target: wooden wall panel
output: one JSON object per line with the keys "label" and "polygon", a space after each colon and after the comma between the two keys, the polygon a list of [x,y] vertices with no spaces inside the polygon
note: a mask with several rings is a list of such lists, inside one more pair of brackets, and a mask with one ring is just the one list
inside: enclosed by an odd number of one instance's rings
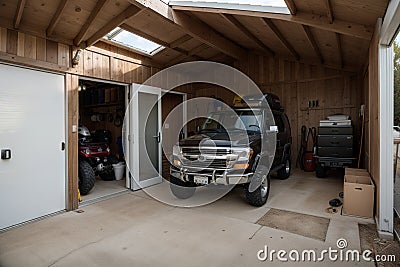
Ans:
{"label": "wooden wall panel", "polygon": [[[291,123],[293,141],[292,156],[292,164],[296,160],[301,137],[301,126],[312,127],[318,127],[319,121],[330,115],[337,113],[342,113],[350,115],[353,119],[354,127],[358,134],[359,122],[358,111],[362,102],[360,98],[362,87],[358,82],[359,78],[358,73],[343,72],[319,66],[284,60],[274,57],[268,57],[262,56],[251,55],[246,59],[235,63],[235,66],[251,78],[259,87],[264,92],[268,92],[273,93],[279,96]],[[199,85],[195,85],[196,96],[209,96],[213,95],[223,98],[226,103],[231,104],[233,100],[233,95],[227,90],[213,86],[206,87]],[[308,108],[308,102],[318,100],[319,107],[313,108]]]}
{"label": "wooden wall panel", "polygon": [[78,126],[79,108],[78,92],[79,82],[79,77],[75,75],[67,74],[66,77],[66,84],[67,106],[68,115],[67,120],[67,133],[68,141],[67,145],[68,173],[67,196],[68,194],[67,206],[67,210],[73,210],[78,208],[78,135],[77,131],[72,133],[72,126],[74,125]]}
{"label": "wooden wall panel", "polygon": [[379,209],[380,173],[380,157],[379,153],[380,149],[380,145],[379,104],[379,57],[378,53],[379,45],[379,26],[377,26],[374,33],[370,46],[369,54],[368,81],[368,101],[369,99],[368,108],[368,121],[369,119],[368,128],[368,143],[369,167],[369,171],[375,183],[376,201],[375,200],[376,214],[379,220]]}

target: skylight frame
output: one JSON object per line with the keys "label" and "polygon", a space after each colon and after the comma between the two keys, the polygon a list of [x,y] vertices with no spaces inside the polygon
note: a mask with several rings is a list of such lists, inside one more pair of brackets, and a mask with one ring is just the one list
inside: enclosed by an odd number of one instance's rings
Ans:
{"label": "skylight frame", "polygon": [[225,0],[211,0],[209,1],[205,0],[201,1],[194,0],[190,1],[182,0],[184,1],[178,0],[161,0],[165,3],[172,7],[174,6],[189,7],[207,8],[236,10],[260,12],[282,14],[288,14],[289,16],[290,12],[285,2],[282,0],[284,5],[280,6],[275,6],[264,4],[266,5],[260,3],[256,1],[256,4],[251,4],[245,3],[243,4],[238,2],[233,4],[234,1],[229,1],[233,3],[221,2]]}
{"label": "skylight frame", "polygon": [[[161,51],[166,48],[165,47],[157,43],[147,39],[141,36],[131,32],[123,29],[119,27],[116,27],[102,38],[108,41],[106,42],[110,42],[117,45],[125,48],[130,49],[140,54],[142,54],[148,56],[153,56]],[[148,45],[152,45],[157,46],[151,50],[139,47],[139,46],[132,44],[128,42],[124,42],[117,39],[120,34],[128,34],[128,38],[131,36],[138,39],[138,44],[140,41],[150,44]]]}

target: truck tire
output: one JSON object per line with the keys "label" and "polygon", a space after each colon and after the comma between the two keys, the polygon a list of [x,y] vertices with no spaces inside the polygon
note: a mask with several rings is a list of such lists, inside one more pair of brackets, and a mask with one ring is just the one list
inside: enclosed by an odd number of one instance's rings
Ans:
{"label": "truck tire", "polygon": [[315,168],[316,172],[316,177],[321,178],[326,178],[327,176],[327,172],[326,168],[317,163]]}
{"label": "truck tire", "polygon": [[79,181],[78,185],[79,189],[81,195],[85,195],[89,193],[92,189],[94,186],[96,178],[93,169],[88,162],[84,161],[85,160],[80,160],[79,163],[79,174],[78,172]]}
{"label": "truck tire", "polygon": [[170,188],[173,195],[179,199],[187,199],[193,196],[196,190],[196,187],[190,185],[175,177],[171,175],[170,178],[169,183],[170,181]]}
{"label": "truck tire", "polygon": [[260,207],[264,205],[267,201],[269,195],[270,187],[270,180],[269,175],[268,175],[262,185],[258,187],[255,191],[251,192],[249,190],[249,184],[246,184],[244,190],[245,188],[245,195],[247,202],[251,205],[256,207]]}
{"label": "truck tire", "polygon": [[277,177],[282,180],[289,178],[291,170],[291,163],[290,158],[287,158],[285,164],[282,168],[277,171]]}

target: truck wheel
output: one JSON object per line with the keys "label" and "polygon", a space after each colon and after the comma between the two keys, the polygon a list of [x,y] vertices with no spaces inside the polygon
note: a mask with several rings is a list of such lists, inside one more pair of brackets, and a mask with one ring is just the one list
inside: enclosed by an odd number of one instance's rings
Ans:
{"label": "truck wheel", "polygon": [[285,165],[280,169],[277,172],[277,177],[282,180],[289,178],[291,169],[291,162],[289,157],[288,159],[286,159]]}
{"label": "truck wheel", "polygon": [[327,176],[327,172],[326,168],[320,165],[321,164],[316,164],[316,168],[315,166],[316,172],[316,177],[321,178],[326,178]]}
{"label": "truck wheel", "polygon": [[78,182],[79,190],[81,195],[85,195],[89,193],[94,186],[96,178],[95,179],[95,174],[92,167],[91,167],[89,163],[83,160],[79,161],[79,184]]}
{"label": "truck wheel", "polygon": [[245,194],[247,202],[251,205],[256,207],[260,207],[264,205],[266,202],[268,198],[270,189],[270,179],[268,175],[267,176],[265,180],[257,189],[252,192],[249,191],[249,184],[245,184]]}
{"label": "truck wheel", "polygon": [[174,196],[180,199],[186,199],[191,197],[194,195],[196,188],[191,186],[179,179],[171,175],[170,178],[169,183],[170,181],[170,189]]}

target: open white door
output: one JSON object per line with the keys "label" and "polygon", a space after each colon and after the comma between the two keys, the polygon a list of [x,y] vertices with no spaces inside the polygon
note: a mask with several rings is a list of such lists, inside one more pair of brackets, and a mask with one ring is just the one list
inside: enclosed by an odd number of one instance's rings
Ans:
{"label": "open white door", "polygon": [[161,170],[162,165],[161,128],[161,89],[137,84],[132,85],[130,112],[128,143],[129,154],[128,159],[130,171],[129,187],[133,190],[136,190],[157,184],[162,182]]}

